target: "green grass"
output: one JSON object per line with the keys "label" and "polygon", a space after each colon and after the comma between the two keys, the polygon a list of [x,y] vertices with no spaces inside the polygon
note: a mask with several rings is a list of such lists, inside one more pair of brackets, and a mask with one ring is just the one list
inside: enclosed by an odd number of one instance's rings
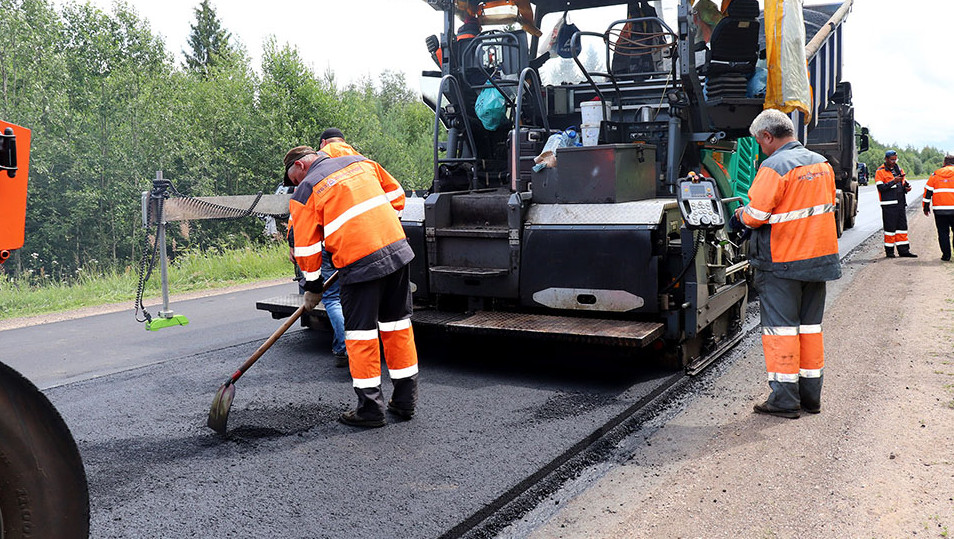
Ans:
{"label": "green grass", "polygon": [[[138,282],[138,268],[127,267],[123,270],[99,270],[94,267],[85,267],[68,283],[58,283],[51,280],[0,277],[0,320],[70,310],[78,308],[128,301],[132,310]],[[257,281],[293,277],[293,268],[287,257],[288,249],[286,244],[279,242],[269,246],[205,253],[191,252],[180,255],[169,266],[169,295],[193,291],[213,289]],[[145,299],[162,296],[158,261],[145,288]]]}

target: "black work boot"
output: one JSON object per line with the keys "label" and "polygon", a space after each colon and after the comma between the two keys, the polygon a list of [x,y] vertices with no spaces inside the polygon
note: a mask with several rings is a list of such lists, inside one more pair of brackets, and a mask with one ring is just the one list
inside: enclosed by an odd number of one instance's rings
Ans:
{"label": "black work boot", "polygon": [[799,383],[799,390],[801,402],[801,410],[813,414],[821,413],[820,397],[823,379],[821,376],[817,378],[813,378],[801,377]]}
{"label": "black work boot", "polygon": [[886,257],[889,258],[895,258],[894,248],[892,247],[885,247]]}
{"label": "black work boot", "polygon": [[753,409],[757,413],[792,419],[796,419],[800,417],[799,410],[788,410],[776,408],[767,401],[764,403],[754,405]]}
{"label": "black work boot", "polygon": [[392,397],[387,406],[388,411],[397,416],[405,420],[409,420],[414,416],[417,402],[418,392],[417,373],[411,377],[392,380],[394,387]]}
{"label": "black work boot", "polygon": [[909,251],[911,250],[901,250],[899,249],[898,257],[915,258],[919,256]]}
{"label": "black work boot", "polygon": [[384,405],[380,386],[371,388],[353,388],[358,397],[358,405],[356,409],[345,413],[339,417],[339,421],[345,424],[354,426],[370,428],[382,427],[386,424],[384,413]]}
{"label": "black work boot", "polygon": [[757,413],[795,419],[799,417],[800,398],[799,395],[799,386],[798,382],[781,382],[773,380],[769,382],[772,392],[765,402],[754,406],[754,411]]}

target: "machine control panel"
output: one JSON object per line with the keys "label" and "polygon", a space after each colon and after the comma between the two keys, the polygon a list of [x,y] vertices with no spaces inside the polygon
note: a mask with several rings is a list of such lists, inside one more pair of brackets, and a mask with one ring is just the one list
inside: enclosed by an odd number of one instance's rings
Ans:
{"label": "machine control panel", "polygon": [[677,192],[677,198],[682,216],[688,229],[715,229],[724,227],[726,221],[722,201],[714,180],[698,176],[692,176],[679,181]]}

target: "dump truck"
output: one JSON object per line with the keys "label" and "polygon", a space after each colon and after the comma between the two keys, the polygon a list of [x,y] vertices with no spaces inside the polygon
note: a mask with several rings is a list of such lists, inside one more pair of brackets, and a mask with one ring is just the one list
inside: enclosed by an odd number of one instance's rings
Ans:
{"label": "dump truck", "polygon": [[[0,537],[5,539],[35,537],[87,537],[89,530],[89,500],[85,471],[79,451],[68,427],[53,405],[36,386],[11,367],[0,362]],[[23,246],[31,130],[0,120],[0,242],[0,264],[10,258],[11,252]]]}
{"label": "dump truck", "polygon": [[[636,358],[650,351],[692,374],[700,370],[740,339],[749,293],[749,268],[742,233],[730,228],[727,217],[745,201],[761,155],[747,128],[766,103],[748,88],[757,68],[761,14],[754,0],[732,0],[724,29],[711,27],[711,44],[688,0],[673,3],[676,22],[670,27],[660,1],[561,0],[474,2],[424,0],[443,15],[444,31],[425,40],[437,68],[423,74],[431,89],[423,98],[434,111],[432,185],[425,197],[408,197],[401,219],[416,256],[410,266],[416,326],[430,326],[461,333],[537,337],[631,348]],[[849,84],[841,79],[841,26],[852,4],[847,2],[811,8],[826,19],[811,32],[808,53],[814,102],[810,121],[793,112],[801,141],[829,157],[839,179],[839,222],[850,227],[857,209],[856,142]],[[296,294],[258,301],[258,307],[278,318],[289,315],[301,302]],[[302,324],[320,323],[323,314],[318,310]]]}

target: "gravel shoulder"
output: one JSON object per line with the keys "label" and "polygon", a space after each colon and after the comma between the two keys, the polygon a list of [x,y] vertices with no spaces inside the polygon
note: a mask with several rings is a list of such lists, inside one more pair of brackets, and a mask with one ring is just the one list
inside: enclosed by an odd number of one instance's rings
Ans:
{"label": "gravel shoulder", "polygon": [[682,407],[620,444],[620,462],[593,472],[597,478],[582,478],[545,502],[547,515],[534,514],[533,537],[899,537],[906,536],[947,537],[954,529],[954,331],[954,264],[941,262],[933,220],[917,212],[908,215],[912,249],[919,259],[885,259],[878,233],[845,261],[846,276],[830,285],[825,321],[826,363],[822,413],[793,420],[755,415],[751,406],[767,397],[762,350],[759,341]]}

